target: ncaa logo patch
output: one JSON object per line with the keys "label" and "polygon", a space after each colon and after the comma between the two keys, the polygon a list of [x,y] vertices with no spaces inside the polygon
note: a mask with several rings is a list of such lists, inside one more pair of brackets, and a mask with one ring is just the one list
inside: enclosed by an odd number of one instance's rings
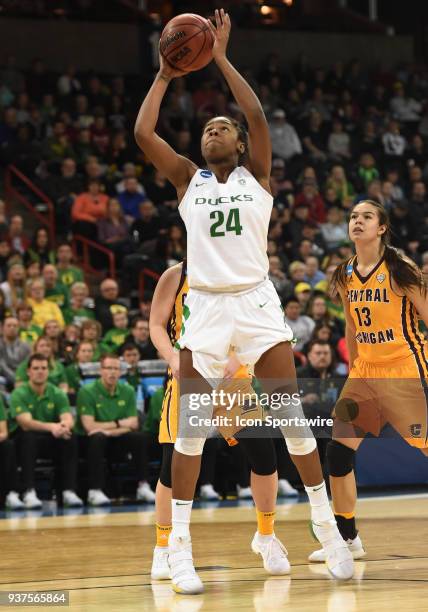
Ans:
{"label": "ncaa logo patch", "polygon": [[202,176],[204,178],[210,178],[212,175],[213,174],[212,171],[208,170],[204,170],[200,172],[200,176]]}
{"label": "ncaa logo patch", "polygon": [[351,276],[353,271],[353,266],[352,264],[348,264],[346,268],[346,274],[347,276]]}
{"label": "ncaa logo patch", "polygon": [[377,279],[379,283],[381,283],[385,280],[386,276],[384,273],[381,273],[377,275],[376,278]]}

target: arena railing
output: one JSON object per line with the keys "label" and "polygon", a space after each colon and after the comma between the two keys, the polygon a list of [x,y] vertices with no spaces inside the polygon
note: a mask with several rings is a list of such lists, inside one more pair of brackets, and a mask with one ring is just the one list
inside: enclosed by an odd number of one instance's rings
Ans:
{"label": "arena railing", "polygon": [[106,247],[101,245],[98,243],[80,235],[74,235],[72,243],[73,251],[77,260],[78,256],[78,245],[80,244],[82,248],[82,266],[85,272],[92,274],[99,274],[100,270],[93,267],[91,263],[91,250],[97,252],[106,256],[108,260],[108,274],[111,279],[116,279],[116,266],[114,254],[111,250]]}
{"label": "arena railing", "polygon": [[144,295],[146,281],[146,277],[148,277],[156,281],[156,282],[159,280],[160,276],[159,274],[152,270],[148,268],[144,268],[140,271],[139,278],[139,283],[138,285],[139,289],[139,293],[140,299],[142,299]]}
{"label": "arena railing", "polygon": [[[51,244],[55,244],[56,240],[55,229],[55,214],[54,205],[50,198],[42,191],[24,174],[14,165],[9,165],[6,170],[5,177],[5,189],[6,201],[11,200],[17,201],[27,209],[37,221],[47,228]],[[32,194],[38,198],[37,204],[32,203],[16,185],[18,179],[21,183],[21,189],[23,184]],[[43,212],[37,209],[38,207],[42,208]]]}

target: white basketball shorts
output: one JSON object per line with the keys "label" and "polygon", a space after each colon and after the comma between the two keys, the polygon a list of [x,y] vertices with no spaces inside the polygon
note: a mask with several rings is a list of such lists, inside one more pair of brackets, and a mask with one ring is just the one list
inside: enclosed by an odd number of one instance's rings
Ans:
{"label": "white basketball shorts", "polygon": [[182,329],[177,348],[187,348],[193,352],[193,366],[205,378],[222,379],[230,350],[234,350],[241,364],[252,367],[266,351],[279,343],[292,340],[293,333],[290,327],[285,323],[284,314],[279,297],[271,281],[266,280],[255,288],[236,293],[213,293],[189,288],[185,303]]}

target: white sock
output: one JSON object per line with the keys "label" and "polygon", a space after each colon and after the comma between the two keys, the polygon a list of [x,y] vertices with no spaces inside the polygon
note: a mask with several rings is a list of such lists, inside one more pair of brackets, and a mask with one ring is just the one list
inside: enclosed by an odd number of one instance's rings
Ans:
{"label": "white sock", "polygon": [[193,500],[183,500],[171,499],[172,509],[172,530],[170,536],[174,538],[185,537],[190,537],[189,527]]}
{"label": "white sock", "polygon": [[330,506],[327,494],[326,486],[323,480],[319,485],[311,486],[305,486],[305,489],[308,495],[311,508],[311,517],[313,521],[317,523],[334,520],[334,515]]}

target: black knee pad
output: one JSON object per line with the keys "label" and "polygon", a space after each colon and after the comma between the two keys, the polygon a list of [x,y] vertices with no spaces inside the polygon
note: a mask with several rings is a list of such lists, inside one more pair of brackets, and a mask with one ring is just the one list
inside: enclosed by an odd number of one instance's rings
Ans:
{"label": "black knee pad", "polygon": [[[234,436],[239,440],[239,443],[250,465],[253,472],[258,475],[270,475],[277,471],[276,453],[272,438],[268,437],[259,438],[247,437],[251,428],[247,428]],[[258,433],[260,436],[260,429]]]}
{"label": "black knee pad", "polygon": [[174,449],[174,444],[170,443],[162,443],[162,461],[160,470],[159,479],[162,485],[168,488],[172,488],[171,468],[173,451]]}
{"label": "black knee pad", "polygon": [[326,455],[330,476],[337,477],[347,476],[354,468],[355,454],[354,450],[332,439],[327,446]]}

